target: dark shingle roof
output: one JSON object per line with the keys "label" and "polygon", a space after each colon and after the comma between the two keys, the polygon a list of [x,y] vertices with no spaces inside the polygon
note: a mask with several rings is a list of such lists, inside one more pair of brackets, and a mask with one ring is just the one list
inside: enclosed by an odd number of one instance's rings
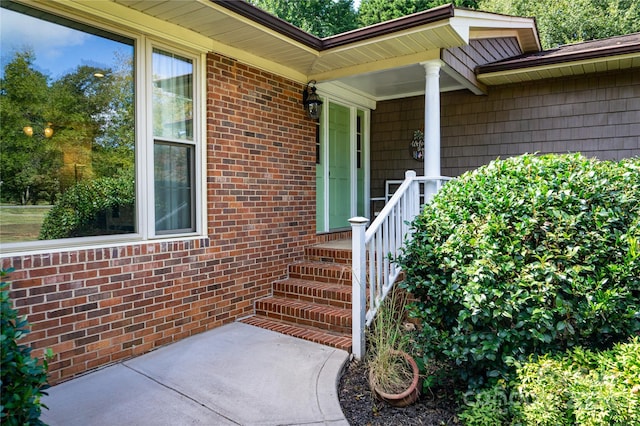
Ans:
{"label": "dark shingle roof", "polygon": [[481,74],[549,65],[584,60],[623,55],[631,53],[636,53],[640,52],[640,32],[631,34],[561,46],[556,48],[533,53],[525,54],[515,57],[476,67],[476,74]]}

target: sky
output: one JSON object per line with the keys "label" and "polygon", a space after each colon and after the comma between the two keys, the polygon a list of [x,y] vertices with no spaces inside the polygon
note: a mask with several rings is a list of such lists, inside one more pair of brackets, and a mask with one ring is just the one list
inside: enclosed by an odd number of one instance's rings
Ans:
{"label": "sky", "polygon": [[4,8],[0,8],[0,59],[1,63],[0,76],[4,75],[4,67],[12,59],[15,52],[30,49],[34,51],[36,59],[35,68],[39,71],[49,76],[54,80],[66,74],[75,70],[78,65],[88,65],[100,68],[111,68],[115,62],[114,54],[118,51],[131,52],[132,47],[103,37],[96,36],[59,25],[14,12]]}

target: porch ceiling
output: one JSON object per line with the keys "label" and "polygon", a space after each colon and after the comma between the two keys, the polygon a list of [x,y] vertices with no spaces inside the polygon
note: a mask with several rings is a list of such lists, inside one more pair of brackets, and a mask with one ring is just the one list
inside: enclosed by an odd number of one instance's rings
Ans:
{"label": "porch ceiling", "polygon": [[[116,3],[160,20],[172,23],[211,40],[213,50],[302,82],[313,79],[319,82],[332,82],[374,100],[404,97],[424,93],[424,69],[419,63],[440,58],[441,49],[465,45],[471,37],[489,37],[502,31],[514,31],[524,52],[536,51],[540,49],[534,20],[454,8],[447,5],[398,19],[323,39],[315,37],[243,1],[223,0],[111,0]],[[463,87],[448,76],[445,68],[441,84],[444,91]]]}

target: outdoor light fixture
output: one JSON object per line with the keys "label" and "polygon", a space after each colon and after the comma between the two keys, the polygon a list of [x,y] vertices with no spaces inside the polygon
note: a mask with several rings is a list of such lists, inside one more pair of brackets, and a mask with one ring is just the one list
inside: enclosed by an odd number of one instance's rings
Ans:
{"label": "outdoor light fixture", "polygon": [[316,93],[315,80],[312,80],[308,82],[303,91],[303,102],[305,110],[310,118],[315,120],[319,119],[321,113],[323,101],[320,98]]}

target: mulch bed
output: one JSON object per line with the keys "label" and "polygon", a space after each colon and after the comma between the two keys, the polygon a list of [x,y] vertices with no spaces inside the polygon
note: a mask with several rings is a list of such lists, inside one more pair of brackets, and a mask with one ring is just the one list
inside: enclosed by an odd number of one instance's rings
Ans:
{"label": "mulch bed", "polygon": [[344,414],[351,426],[401,425],[405,426],[422,425],[435,425],[439,426],[460,424],[456,415],[458,408],[453,386],[444,385],[437,389],[422,395],[416,403],[408,407],[402,408],[395,408],[382,401],[377,400],[369,387],[366,364],[362,362],[352,361],[347,366],[338,386],[339,399]]}

